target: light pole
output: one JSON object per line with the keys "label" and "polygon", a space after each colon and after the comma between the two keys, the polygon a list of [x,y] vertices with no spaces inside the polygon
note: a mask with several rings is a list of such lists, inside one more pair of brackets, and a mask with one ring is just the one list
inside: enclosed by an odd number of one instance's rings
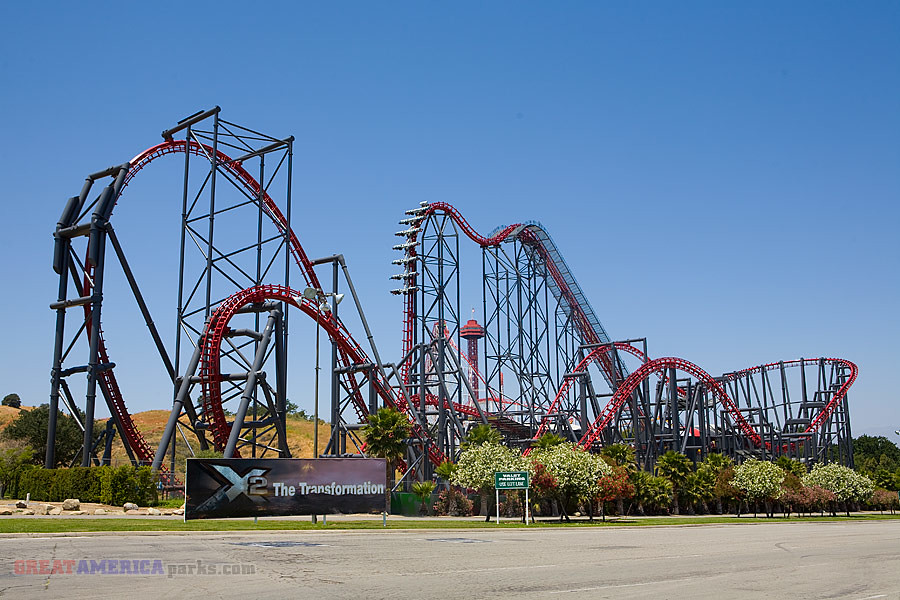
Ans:
{"label": "light pole", "polygon": [[319,289],[308,287],[303,291],[303,298],[316,302],[316,347],[314,389],[314,431],[313,458],[318,458],[318,436],[319,414],[319,382],[320,360],[320,317],[322,313],[329,313],[332,309],[328,306],[327,297],[333,297],[335,306],[341,302],[344,296],[343,294],[331,293],[326,293]]}

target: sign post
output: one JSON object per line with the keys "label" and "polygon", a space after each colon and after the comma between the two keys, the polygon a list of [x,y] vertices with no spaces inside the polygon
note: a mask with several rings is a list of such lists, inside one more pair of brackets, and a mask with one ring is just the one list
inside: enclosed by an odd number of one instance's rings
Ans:
{"label": "sign post", "polygon": [[494,477],[496,499],[496,514],[497,524],[500,524],[499,503],[499,489],[512,490],[525,489],[525,522],[527,526],[529,515],[529,498],[530,474],[526,471],[515,471],[513,472],[495,472]]}

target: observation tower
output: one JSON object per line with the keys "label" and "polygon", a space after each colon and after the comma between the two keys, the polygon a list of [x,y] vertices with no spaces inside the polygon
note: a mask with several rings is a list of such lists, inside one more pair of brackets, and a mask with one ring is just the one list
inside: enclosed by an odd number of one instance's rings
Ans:
{"label": "observation tower", "polygon": [[471,371],[469,376],[470,382],[474,396],[473,400],[474,404],[478,402],[479,391],[478,378],[479,373],[478,352],[478,340],[485,337],[485,329],[472,317],[460,330],[460,337],[467,339],[467,355],[468,361],[471,366]]}

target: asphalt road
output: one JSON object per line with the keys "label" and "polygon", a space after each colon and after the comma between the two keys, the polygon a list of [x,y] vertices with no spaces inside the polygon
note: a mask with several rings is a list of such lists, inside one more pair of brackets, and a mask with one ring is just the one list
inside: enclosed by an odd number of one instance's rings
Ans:
{"label": "asphalt road", "polygon": [[[110,535],[0,537],[0,598],[136,598],[142,600],[160,597],[243,598],[463,598],[467,600],[486,598],[685,598],[900,599],[900,521],[863,522],[750,524],[746,525],[619,528],[397,531]],[[107,573],[78,573],[103,568]]]}

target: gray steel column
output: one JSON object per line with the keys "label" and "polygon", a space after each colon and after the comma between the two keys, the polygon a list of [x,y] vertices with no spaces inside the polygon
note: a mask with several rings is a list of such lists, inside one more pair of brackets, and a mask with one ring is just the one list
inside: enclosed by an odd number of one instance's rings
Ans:
{"label": "gray steel column", "polygon": [[[337,359],[337,345],[334,339],[331,339],[331,417],[332,429],[331,434],[333,454],[339,454],[338,445],[340,439],[341,425],[341,419],[339,385],[338,376],[335,374],[338,366]],[[338,304],[335,296],[338,292],[339,264],[337,259],[332,262],[333,279],[332,284],[332,300],[331,307],[333,318],[338,320]],[[374,387],[374,382],[370,379],[369,383],[370,387]],[[348,373],[348,377],[355,377],[355,373]]]}
{"label": "gray steel column", "polygon": [[93,267],[92,304],[89,334],[90,338],[90,349],[88,365],[88,379],[86,396],[82,464],[83,468],[89,466],[92,446],[93,428],[99,360],[99,348],[101,309],[102,305],[106,232],[106,225],[114,207],[117,193],[127,171],[127,165],[123,165],[120,169],[115,183],[105,187],[92,216],[89,243],[89,261]]}
{"label": "gray steel column", "polygon": [[153,460],[152,467],[154,471],[158,470],[165,456],[166,450],[172,440],[178,419],[180,415],[189,391],[191,384],[191,378],[196,371],[200,361],[202,353],[202,340],[198,340],[198,343],[193,354],[186,372],[183,376],[168,420]]}
{"label": "gray steel column", "polygon": [[253,395],[259,373],[266,356],[270,339],[275,326],[277,316],[274,311],[270,313],[251,368],[248,374],[244,389],[240,399],[240,403],[235,415],[223,456],[227,458],[233,458],[240,433]]}
{"label": "gray steel column", "polygon": [[215,212],[216,175],[218,168],[218,161],[217,157],[218,141],[219,116],[217,111],[214,116],[213,135],[213,154],[211,158],[210,177],[210,193],[207,250],[205,303],[206,305],[204,318],[208,319],[210,315],[211,293],[213,266],[213,254],[215,250],[213,243]]}
{"label": "gray steel column", "polygon": [[[53,364],[51,371],[51,382],[50,405],[48,423],[48,432],[44,468],[53,468],[55,464],[55,446],[57,422],[57,416],[59,408],[59,394],[62,366],[62,359],[65,331],[65,312],[67,307],[62,303],[57,309]],[[58,303],[66,302],[69,272],[70,250],[70,238],[60,235],[60,229],[70,226],[77,216],[78,208],[78,197],[73,197],[68,200],[57,226],[55,234],[54,269],[59,276]],[[89,178],[84,186],[89,190],[92,182]]]}

